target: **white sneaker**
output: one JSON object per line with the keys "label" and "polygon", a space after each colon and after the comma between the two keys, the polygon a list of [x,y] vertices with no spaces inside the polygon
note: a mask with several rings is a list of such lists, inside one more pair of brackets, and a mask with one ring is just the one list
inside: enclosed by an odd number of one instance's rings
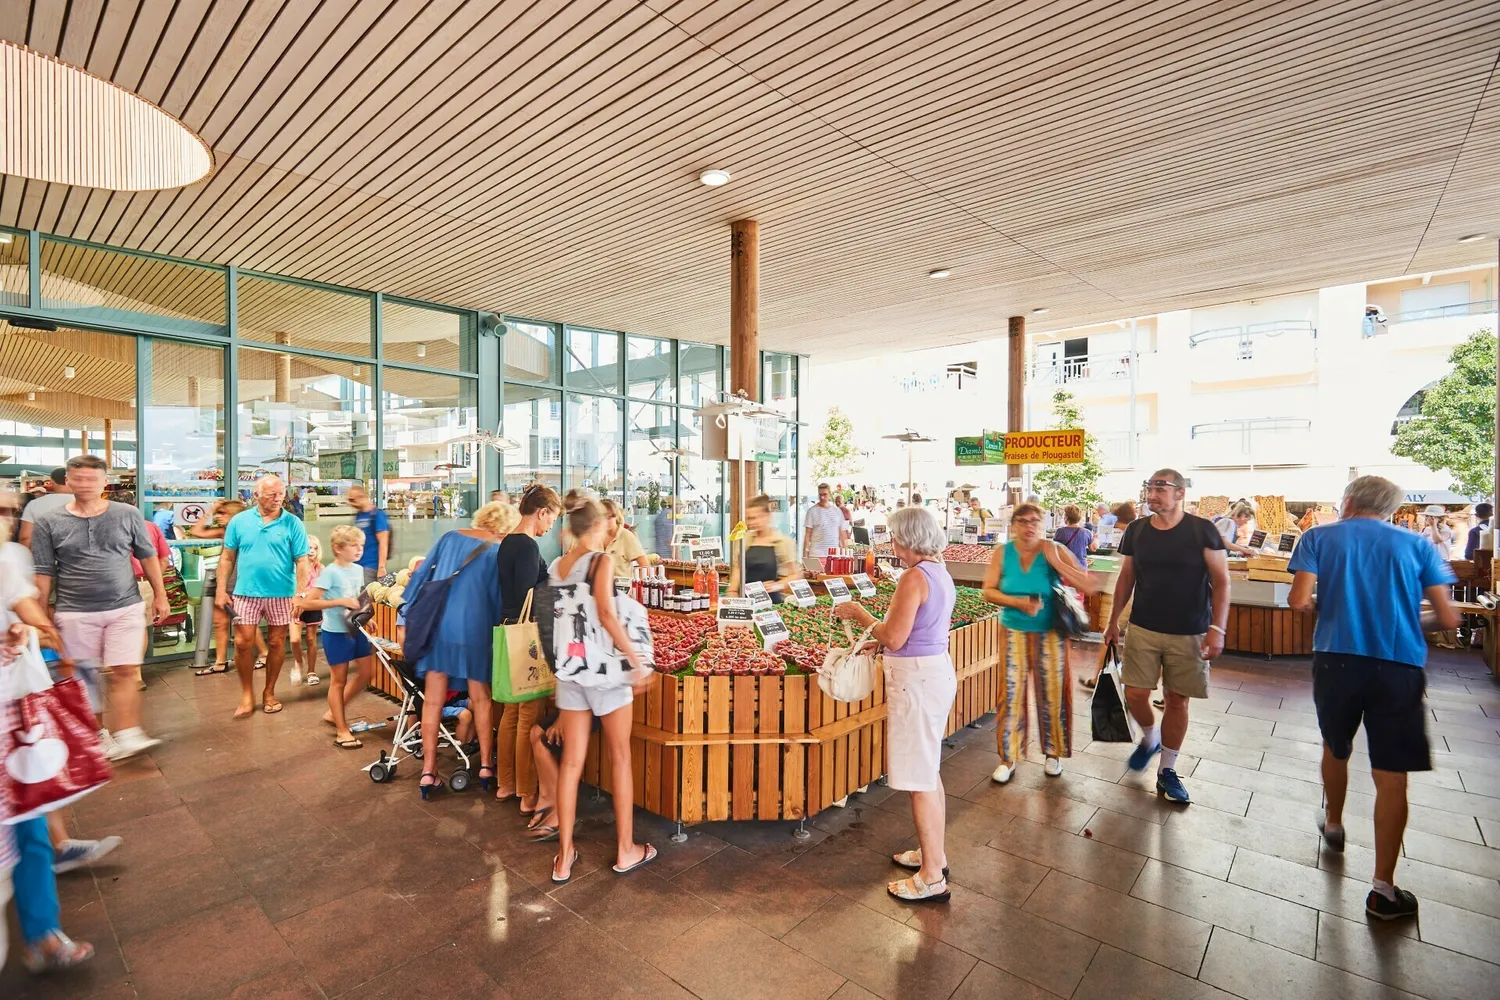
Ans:
{"label": "white sneaker", "polygon": [[108,729],[100,729],[99,734],[101,743],[101,747],[107,759],[111,760],[116,759],[119,749],[115,739]]}
{"label": "white sneaker", "polygon": [[307,674],[306,681],[307,686],[317,686],[322,682],[319,674],[315,672]]}
{"label": "white sneaker", "polygon": [[303,682],[303,673],[301,667],[294,664],[291,668],[290,673],[290,682],[294,685],[301,685]]}
{"label": "white sneaker", "polygon": [[161,740],[147,736],[140,728],[134,728],[120,731],[116,734],[113,741],[115,745],[114,750],[108,755],[110,760],[115,761],[123,760],[161,745]]}
{"label": "white sneaker", "polygon": [[121,845],[122,839],[117,836],[111,836],[96,840],[84,840],[72,839],[65,842],[54,851],[53,874],[62,874],[103,858]]}
{"label": "white sneaker", "polygon": [[1046,775],[1050,777],[1061,776],[1063,769],[1060,758],[1052,757],[1045,758],[1044,770]]}
{"label": "white sneaker", "polygon": [[1004,784],[1010,781],[1014,772],[1014,767],[1003,763],[992,772],[992,781],[998,784]]}

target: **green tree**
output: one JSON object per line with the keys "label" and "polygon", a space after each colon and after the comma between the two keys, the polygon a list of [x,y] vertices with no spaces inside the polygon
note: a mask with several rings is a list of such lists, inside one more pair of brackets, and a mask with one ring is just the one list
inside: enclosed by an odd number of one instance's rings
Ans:
{"label": "green tree", "polygon": [[1496,407],[1497,338],[1490,329],[1481,329],[1455,348],[1449,358],[1454,370],[1423,393],[1420,414],[1399,427],[1391,450],[1394,455],[1409,458],[1434,471],[1447,471],[1454,479],[1451,489],[1469,495],[1487,495],[1493,490]]}
{"label": "green tree", "polygon": [[848,416],[836,405],[829,409],[823,433],[810,447],[809,454],[813,462],[814,477],[818,480],[831,479],[851,474],[857,471],[861,465],[860,454],[853,441],[853,426]]}
{"label": "green tree", "polygon": [[[1032,477],[1033,488],[1049,510],[1070,504],[1075,504],[1087,511],[1104,499],[1097,485],[1105,472],[1096,437],[1085,430],[1084,441],[1084,459],[1081,463],[1053,464],[1042,467]],[[1053,429],[1081,428],[1082,417],[1071,393],[1059,389],[1052,397]]]}

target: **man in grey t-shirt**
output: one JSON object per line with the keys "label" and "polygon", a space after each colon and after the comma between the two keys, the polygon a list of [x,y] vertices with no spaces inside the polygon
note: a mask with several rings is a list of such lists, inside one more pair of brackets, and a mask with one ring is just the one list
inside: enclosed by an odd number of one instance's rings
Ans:
{"label": "man in grey t-shirt", "polygon": [[67,480],[74,494],[70,503],[35,519],[31,545],[40,600],[45,604],[55,588],[56,597],[55,620],[69,655],[76,659],[96,661],[110,676],[109,720],[116,728],[112,738],[106,728],[101,736],[110,759],[123,759],[159,744],[140,729],[139,669],[145,653],[147,617],[130,558],[136,557],[154,593],[149,620],[155,623],[169,613],[162,569],[142,514],[132,506],[108,501],[103,495],[108,469],[98,456],[80,455],[67,462]]}
{"label": "man in grey t-shirt", "polygon": [[66,468],[59,467],[53,470],[46,484],[48,492],[31,500],[21,511],[20,522],[16,539],[21,545],[29,547],[36,519],[42,515],[61,508],[72,500],[72,489],[66,485]]}

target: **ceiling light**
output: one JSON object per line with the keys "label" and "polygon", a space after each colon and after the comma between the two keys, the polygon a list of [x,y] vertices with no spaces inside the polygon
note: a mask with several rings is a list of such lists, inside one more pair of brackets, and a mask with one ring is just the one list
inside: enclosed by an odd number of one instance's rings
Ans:
{"label": "ceiling light", "polygon": [[137,405],[136,400],[133,396],[129,401],[129,405],[131,409],[135,409]]}
{"label": "ceiling light", "polygon": [[0,233],[0,244],[9,245],[12,241],[14,235],[7,233]]}
{"label": "ceiling light", "polygon": [[730,173],[726,170],[714,168],[705,170],[700,173],[699,178],[700,182],[706,186],[713,187],[723,186],[729,182],[731,178]]}
{"label": "ceiling light", "polygon": [[1487,234],[1483,233],[1476,233],[1463,236],[1459,238],[1457,242],[1462,243],[1472,243],[1482,241],[1487,238]]}
{"label": "ceiling light", "polygon": [[1046,307],[1036,307],[1031,310],[1032,315],[1041,315],[1045,314],[1050,310]]}
{"label": "ceiling light", "polygon": [[929,271],[928,277],[931,279],[944,279],[950,276],[951,272],[949,269],[944,268],[940,268]]}
{"label": "ceiling light", "polygon": [[72,365],[64,367],[64,375],[65,379],[71,379],[75,377],[76,371]]}
{"label": "ceiling light", "polygon": [[425,358],[427,351],[425,343],[420,343],[417,345],[416,356],[419,358]]}
{"label": "ceiling light", "polygon": [[28,401],[35,401],[36,397],[36,393],[33,391],[28,391],[27,396]]}

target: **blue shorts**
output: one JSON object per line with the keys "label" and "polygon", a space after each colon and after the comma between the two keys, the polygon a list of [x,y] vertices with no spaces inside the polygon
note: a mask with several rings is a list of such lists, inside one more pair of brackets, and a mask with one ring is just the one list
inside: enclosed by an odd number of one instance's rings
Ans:
{"label": "blue shorts", "polygon": [[346,633],[331,631],[325,628],[320,633],[320,639],[327,662],[331,665],[345,664],[372,654],[372,648],[368,639],[360,631]]}
{"label": "blue shorts", "polygon": [[462,712],[469,709],[470,703],[468,698],[464,697],[445,704],[441,711],[441,719],[446,720],[457,720]]}

